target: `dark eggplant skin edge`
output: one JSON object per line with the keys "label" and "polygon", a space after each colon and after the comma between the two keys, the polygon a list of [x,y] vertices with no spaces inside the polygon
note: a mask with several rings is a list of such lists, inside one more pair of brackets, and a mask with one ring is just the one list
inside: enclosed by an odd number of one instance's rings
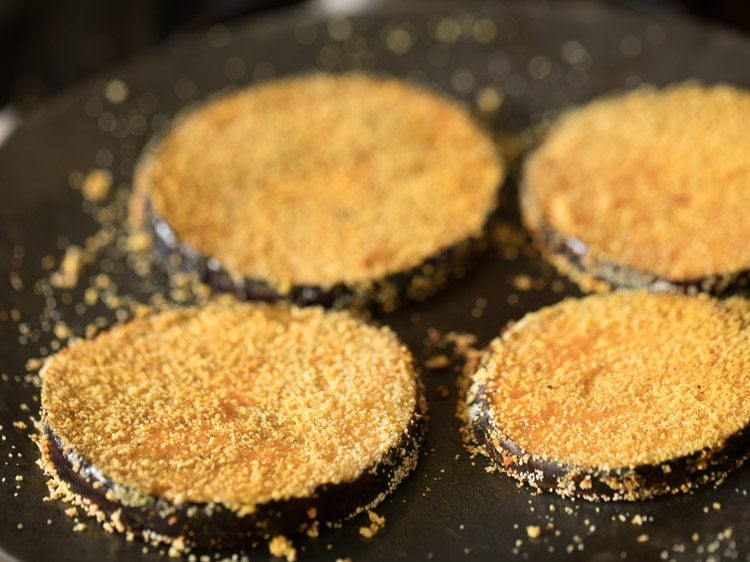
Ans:
{"label": "dark eggplant skin edge", "polygon": [[105,521],[113,521],[116,516],[120,530],[167,543],[180,539],[191,547],[218,549],[245,547],[281,534],[291,535],[315,528],[317,524],[335,526],[378,504],[398,486],[415,468],[426,432],[427,423],[426,402],[420,385],[415,412],[397,445],[388,450],[380,461],[366,469],[353,481],[320,485],[311,496],[283,499],[257,505],[252,513],[241,515],[223,505],[190,502],[176,504],[155,496],[146,496],[134,506],[118,501],[116,490],[129,490],[105,476],[100,470],[63,443],[50,427],[44,422],[40,442],[46,472],[66,484],[79,504],[92,504],[105,515]]}
{"label": "dark eggplant skin edge", "polygon": [[655,292],[672,292],[690,294],[703,292],[717,296],[727,296],[750,289],[750,269],[684,280],[672,280],[619,263],[593,250],[577,237],[563,235],[545,221],[529,186],[522,181],[519,190],[519,201],[522,221],[544,258],[555,266],[558,271],[578,284],[584,291],[599,290],[608,290],[612,288],[637,289],[645,289]]}
{"label": "dark eggplant skin edge", "polygon": [[702,449],[693,453],[654,465],[647,464],[615,468],[583,468],[537,457],[526,452],[522,447],[506,436],[493,420],[485,388],[481,383],[474,383],[467,395],[467,401],[470,430],[482,453],[507,474],[541,492],[553,492],[563,497],[579,498],[591,501],[633,501],[649,499],[664,494],[675,494],[687,492],[697,487],[712,483],[719,484],[729,473],[742,465],[750,452],[750,426],[746,426],[725,439],[723,443]]}
{"label": "dark eggplant skin edge", "polygon": [[[469,237],[441,250],[418,265],[376,280],[351,284],[338,283],[329,287],[313,285],[292,285],[287,291],[281,292],[266,280],[232,275],[217,259],[203,255],[197,250],[179,239],[168,224],[154,209],[147,197],[144,204],[145,226],[154,236],[154,246],[156,254],[169,273],[195,271],[214,290],[232,294],[243,300],[274,302],[284,300],[300,306],[320,305],[332,309],[353,308],[375,308],[389,313],[409,301],[421,301],[446,286],[451,280],[461,278],[487,248],[491,220],[496,208],[491,209],[479,236]],[[173,258],[176,254],[180,262],[175,266]]]}

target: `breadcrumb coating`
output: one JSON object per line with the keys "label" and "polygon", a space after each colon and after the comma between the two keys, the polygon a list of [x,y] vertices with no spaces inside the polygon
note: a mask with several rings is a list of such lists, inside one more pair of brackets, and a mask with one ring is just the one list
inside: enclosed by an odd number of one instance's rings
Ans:
{"label": "breadcrumb coating", "polygon": [[659,89],[644,87],[631,93],[603,98],[565,115],[525,164],[524,189],[529,200],[524,206],[525,221],[530,228],[539,229],[539,219],[565,237],[577,238],[600,258],[673,281],[687,281],[750,269],[750,214],[744,211],[750,196],[750,142],[747,125],[750,120],[750,92],[727,85],[706,86],[694,81]]}
{"label": "breadcrumb coating", "polygon": [[528,315],[493,342],[473,380],[473,393],[480,384],[488,398],[491,418],[501,434],[535,458],[585,469],[614,468],[654,465],[694,453],[706,447],[720,447],[724,440],[743,429],[750,420],[750,302],[736,297],[721,301],[701,295],[697,297],[639,292],[616,292],[579,299],[570,299]]}
{"label": "breadcrumb coating", "polygon": [[398,445],[417,409],[417,379],[410,353],[389,329],[370,326],[345,313],[327,313],[320,309],[238,303],[228,298],[215,300],[202,308],[171,309],[119,325],[91,340],[80,340],[50,358],[43,368],[42,420],[62,442],[120,485],[174,502],[219,503],[239,512],[252,512],[255,506],[269,501],[310,496],[318,486],[352,481]]}
{"label": "breadcrumb coating", "polygon": [[136,179],[136,199],[145,194],[179,239],[206,255],[215,258],[236,276],[265,280],[277,288],[298,285],[329,286],[375,280],[420,265],[424,260],[465,239],[480,236],[487,217],[495,208],[505,169],[494,144],[459,105],[429,91],[398,80],[355,73],[340,75],[315,74],[277,80],[248,88],[213,101],[177,120],[170,132],[143,163]]}

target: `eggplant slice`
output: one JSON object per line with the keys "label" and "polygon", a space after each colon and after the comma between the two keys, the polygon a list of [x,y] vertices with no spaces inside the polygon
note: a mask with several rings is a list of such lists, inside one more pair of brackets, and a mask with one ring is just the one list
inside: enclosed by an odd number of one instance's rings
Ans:
{"label": "eggplant slice", "polygon": [[425,428],[425,401],[411,356],[390,330],[365,324],[346,313],[259,303],[240,303],[226,296],[200,308],[174,309],[156,313],[113,328],[94,339],[77,342],[51,358],[43,369],[41,463],[57,496],[82,507],[110,528],[137,535],[147,540],[214,548],[242,547],[282,534],[314,531],[320,524],[335,525],[379,503],[415,468]]}
{"label": "eggplant slice", "polygon": [[750,216],[741,209],[750,196],[750,139],[741,123],[750,118],[750,92],[727,85],[706,86],[690,81],[660,89],[645,86],[633,92],[594,101],[561,117],[525,162],[520,195],[522,219],[546,259],[587,291],[623,288],[692,293],[705,292],[718,295],[733,293],[750,285],[750,250],[745,242],[750,234]]}
{"label": "eggplant slice", "polygon": [[750,388],[750,303],[735,296],[722,302],[704,295],[656,294],[637,291],[594,295],[580,300],[570,299],[527,315],[492,343],[473,377],[466,397],[468,420],[475,442],[500,470],[536,489],[589,500],[641,500],[664,494],[686,492],[697,486],[718,482],[747,459],[750,442],[750,407],[746,398]]}
{"label": "eggplant slice", "polygon": [[147,229],[153,236],[155,253],[170,274],[185,272],[197,272],[202,280],[215,291],[232,294],[240,299],[253,301],[272,302],[287,301],[300,306],[318,305],[335,309],[374,307],[389,313],[409,301],[421,301],[443,288],[453,279],[460,279],[488,247],[488,234],[494,217],[488,216],[479,236],[470,237],[442,250],[419,265],[383,278],[355,283],[337,283],[331,286],[297,284],[281,289],[263,279],[238,276],[230,272],[216,258],[208,258],[187,244],[178,239],[165,220],[156,214],[150,202],[144,202]]}
{"label": "eggplant slice", "polygon": [[575,236],[566,236],[544,221],[531,191],[526,185],[522,183],[519,195],[524,225],[534,241],[542,256],[561,273],[578,284],[581,289],[587,292],[601,292],[618,288],[627,289],[644,289],[656,292],[675,292],[693,295],[702,292],[718,296],[726,296],[745,293],[750,285],[750,268],[708,276],[674,280],[622,264],[594,249]]}
{"label": "eggplant slice", "polygon": [[494,213],[506,171],[497,147],[460,105],[436,93],[392,78],[352,73],[339,75],[313,74],[271,81],[226,95],[178,117],[168,135],[151,143],[138,166],[131,208],[134,223],[154,231],[159,253],[172,268],[177,254],[180,268],[198,270],[213,287],[248,299],[273,301],[283,299],[302,305],[317,304],[333,307],[376,305],[389,312],[407,300],[422,300],[452,279],[461,276],[486,243],[489,217]]}

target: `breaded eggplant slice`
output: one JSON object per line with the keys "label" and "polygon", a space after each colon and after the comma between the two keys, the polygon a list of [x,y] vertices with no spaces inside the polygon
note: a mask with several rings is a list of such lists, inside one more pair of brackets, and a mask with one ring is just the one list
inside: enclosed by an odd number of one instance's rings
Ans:
{"label": "breaded eggplant slice", "polygon": [[471,382],[467,397],[470,428],[481,450],[507,474],[537,489],[589,500],[636,500],[689,491],[696,486],[719,481],[744,462],[748,454],[750,410],[750,302],[735,296],[722,301],[703,294],[695,296],[637,291],[594,295],[578,300],[570,299],[527,315],[491,344]]}
{"label": "breaded eggplant slice", "polygon": [[199,270],[214,287],[249,299],[280,300],[337,307],[375,303],[390,311],[406,299],[421,300],[456,276],[460,276],[486,241],[487,221],[496,208],[506,168],[496,146],[459,104],[430,91],[395,79],[355,73],[338,75],[314,74],[271,81],[224,96],[178,118],[169,133],[147,150],[137,170],[132,208],[134,222],[154,229],[160,253],[181,255],[185,267]]}
{"label": "breaded eggplant slice", "polygon": [[347,313],[260,303],[240,303],[226,296],[201,308],[169,309],[116,326],[93,339],[78,341],[47,360],[42,373],[42,466],[51,479],[52,488],[117,529],[161,541],[220,548],[243,545],[271,536],[308,530],[320,523],[335,524],[377,504],[415,468],[424,427],[424,400],[411,355],[390,330],[365,324]]}
{"label": "breaded eggplant slice", "polygon": [[704,86],[693,81],[659,89],[644,87],[630,93],[597,100],[564,116],[525,162],[520,196],[523,221],[547,259],[587,290],[615,287],[722,294],[747,285],[750,280],[750,215],[744,210],[750,197],[750,136],[745,125],[750,119],[750,92],[727,85]]}

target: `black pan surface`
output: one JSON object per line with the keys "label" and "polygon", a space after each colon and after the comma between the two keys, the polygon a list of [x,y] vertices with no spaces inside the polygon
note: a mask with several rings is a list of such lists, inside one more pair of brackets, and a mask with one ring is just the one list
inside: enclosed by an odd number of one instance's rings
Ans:
{"label": "black pan surface", "polygon": [[[158,550],[105,532],[94,524],[77,534],[60,501],[45,502],[46,486],[35,462],[39,455],[28,436],[38,409],[38,391],[24,369],[27,360],[49,353],[53,333],[41,329],[44,307],[51,303],[34,282],[45,275],[41,259],[48,254],[59,259],[67,242],[80,244],[99,228],[92,216],[94,207],[68,186],[70,173],[104,166],[112,171],[121,196],[126,196],[134,162],[149,137],[182,107],[229,87],[311,69],[337,70],[359,68],[383,72],[426,83],[477,107],[477,99],[494,100],[484,87],[497,86],[506,93],[500,111],[484,120],[493,131],[514,132],[601,93],[635,86],[644,81],[660,84],[691,78],[750,86],[750,42],[729,32],[584,2],[478,3],[435,3],[401,6],[406,12],[377,12],[325,22],[304,11],[282,11],[231,29],[214,28],[209,34],[176,43],[69,91],[17,131],[0,151],[0,493],[0,560],[42,561],[158,560]],[[357,532],[367,518],[356,519],[339,530],[324,530],[318,538],[295,540],[302,559],[407,560],[511,559],[641,560],[750,559],[750,512],[747,508],[750,467],[738,470],[719,487],[641,503],[594,504],[532,495],[505,476],[486,472],[487,460],[470,457],[461,444],[456,410],[455,368],[440,372],[424,369],[432,419],[425,453],[415,474],[375,511],[386,517],[386,526],[370,541]],[[429,300],[378,319],[392,325],[420,358],[429,354],[425,341],[429,329],[475,333],[483,346],[509,321],[579,291],[548,268],[518,234],[513,180],[505,189],[503,218],[511,228],[468,276]],[[146,302],[149,290],[163,288],[164,277],[157,274],[147,291],[123,258],[105,259],[87,266],[69,305],[58,291],[56,309],[75,332],[99,315],[111,323],[115,315],[100,304],[78,315],[74,306],[88,283],[104,269],[121,290]],[[106,97],[107,84],[116,79],[127,85],[127,100],[114,104]],[[541,537],[530,539],[526,526],[540,525]],[[262,547],[249,555],[255,560],[269,557]],[[123,89],[114,88],[108,98],[117,100]]]}

